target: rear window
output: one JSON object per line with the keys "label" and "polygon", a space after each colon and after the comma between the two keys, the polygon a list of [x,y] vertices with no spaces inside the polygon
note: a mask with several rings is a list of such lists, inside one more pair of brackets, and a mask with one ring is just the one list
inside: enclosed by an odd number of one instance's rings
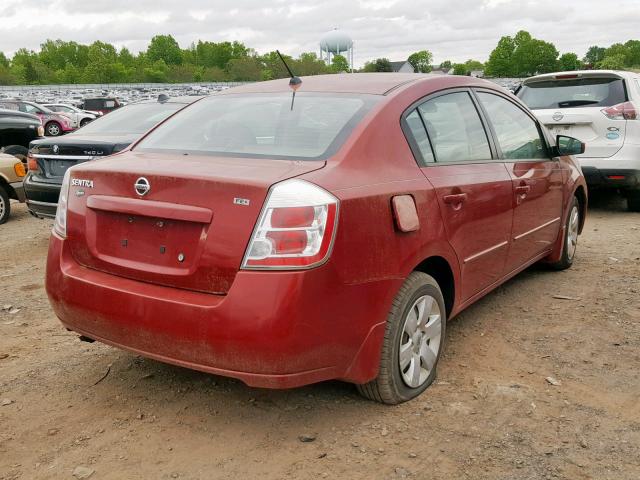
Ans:
{"label": "rear window", "polygon": [[292,108],[292,94],[235,94],[211,96],[187,108],[149,134],[136,148],[143,151],[162,151],[230,156],[284,159],[322,159],[336,152],[354,127],[377,100],[379,96],[367,95],[299,93]]}
{"label": "rear window", "polygon": [[140,134],[144,133],[179,109],[185,104],[175,103],[150,103],[146,104],[131,105],[115,110],[107,115],[100,117],[82,128],[79,132],[85,133],[107,135]]}
{"label": "rear window", "polygon": [[619,78],[602,78],[583,78],[567,80],[552,80],[528,83],[522,86],[518,93],[519,98],[532,109],[547,109],[593,107],[607,107],[628,101],[623,80]]}

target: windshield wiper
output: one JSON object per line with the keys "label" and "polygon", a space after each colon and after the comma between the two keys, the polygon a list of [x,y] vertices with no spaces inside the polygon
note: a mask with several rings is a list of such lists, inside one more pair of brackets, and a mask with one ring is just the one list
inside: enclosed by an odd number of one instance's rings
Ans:
{"label": "windshield wiper", "polygon": [[599,101],[589,100],[567,100],[569,101],[558,102],[558,106],[561,108],[571,107],[576,106],[583,106],[596,104],[600,103]]}

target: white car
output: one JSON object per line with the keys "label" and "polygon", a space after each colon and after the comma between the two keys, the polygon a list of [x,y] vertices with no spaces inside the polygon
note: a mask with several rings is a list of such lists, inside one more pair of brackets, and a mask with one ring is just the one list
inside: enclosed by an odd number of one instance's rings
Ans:
{"label": "white car", "polygon": [[93,113],[80,109],[72,105],[57,103],[47,103],[43,105],[52,110],[59,113],[63,113],[70,118],[71,118],[74,123],[75,128],[79,128],[96,119],[97,115]]}
{"label": "white car", "polygon": [[578,157],[589,187],[618,189],[627,199],[629,211],[640,212],[640,75],[632,72],[600,70],[551,73],[530,77],[524,81],[517,95],[554,135],[565,135],[574,137],[586,143],[586,152]]}

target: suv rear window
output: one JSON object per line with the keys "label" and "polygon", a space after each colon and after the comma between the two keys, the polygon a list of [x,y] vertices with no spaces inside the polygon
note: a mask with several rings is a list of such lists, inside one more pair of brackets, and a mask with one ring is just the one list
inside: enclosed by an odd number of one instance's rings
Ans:
{"label": "suv rear window", "polygon": [[298,93],[292,108],[292,94],[259,94],[237,94],[215,95],[200,101],[182,111],[145,137],[136,148],[145,151],[161,151],[217,155],[221,156],[284,159],[321,159],[335,153],[354,127],[377,100],[378,96],[371,95]]}
{"label": "suv rear window", "polygon": [[627,98],[624,82],[621,78],[607,77],[583,78],[567,80],[551,80],[527,83],[518,92],[517,96],[532,109],[547,109],[593,107],[607,107],[626,102]]}

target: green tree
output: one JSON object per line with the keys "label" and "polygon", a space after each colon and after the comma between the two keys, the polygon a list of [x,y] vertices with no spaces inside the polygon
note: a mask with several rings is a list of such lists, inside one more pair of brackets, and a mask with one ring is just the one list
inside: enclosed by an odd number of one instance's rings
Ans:
{"label": "green tree", "polygon": [[262,79],[263,71],[263,67],[260,61],[257,57],[244,57],[230,60],[226,69],[230,80],[235,81],[257,81]]}
{"label": "green tree", "polygon": [[625,67],[625,63],[626,59],[624,54],[619,53],[612,55],[607,55],[602,61],[597,64],[597,69],[610,70],[623,70]]}
{"label": "green tree", "polygon": [[590,46],[584,58],[584,62],[590,65],[594,66],[603,60],[605,55],[606,49],[602,47],[594,46]]}
{"label": "green tree", "polygon": [[347,72],[351,71],[350,70],[349,64],[346,57],[337,54],[332,57],[331,64],[331,72],[336,73]]}
{"label": "green tree", "polygon": [[449,60],[445,60],[440,64],[440,68],[445,69],[451,69],[453,65],[451,61]]}
{"label": "green tree", "polygon": [[459,63],[457,63],[453,65],[453,75],[467,75],[468,71],[465,64]]}
{"label": "green tree", "polygon": [[301,54],[297,60],[294,63],[292,67],[295,74],[299,76],[316,75],[330,72],[329,68],[324,61],[319,59],[317,55],[313,52],[306,52]]}
{"label": "green tree", "polygon": [[428,73],[432,71],[431,64],[433,60],[433,56],[431,52],[427,50],[421,50],[410,55],[407,60],[411,64],[414,69],[414,72],[419,73]]}
{"label": "green tree", "polygon": [[393,70],[392,66],[390,62],[387,58],[379,58],[371,62],[366,62],[363,69],[364,72],[392,72]]}
{"label": "green tree", "polygon": [[559,53],[553,44],[533,38],[527,31],[519,31],[514,38],[515,48],[512,56],[512,60],[516,76],[522,77],[534,75],[540,73],[546,73],[551,72],[557,69],[557,60]]}
{"label": "green tree", "polygon": [[176,40],[170,35],[157,35],[152,38],[147,50],[147,57],[150,62],[154,63],[161,59],[166,65],[178,65],[182,63],[182,52]]}
{"label": "green tree", "polygon": [[513,57],[516,46],[513,38],[509,36],[503,36],[499,41],[497,46],[490,54],[486,67],[486,73],[488,76],[499,77],[510,77],[517,76],[513,62]]}
{"label": "green tree", "polygon": [[628,40],[624,45],[626,49],[625,60],[626,65],[630,67],[636,67],[640,66],[640,40]]}
{"label": "green tree", "polygon": [[566,53],[561,56],[560,57],[558,62],[559,66],[559,70],[564,71],[569,71],[578,70],[582,68],[582,63],[579,59],[577,54],[573,53]]}

